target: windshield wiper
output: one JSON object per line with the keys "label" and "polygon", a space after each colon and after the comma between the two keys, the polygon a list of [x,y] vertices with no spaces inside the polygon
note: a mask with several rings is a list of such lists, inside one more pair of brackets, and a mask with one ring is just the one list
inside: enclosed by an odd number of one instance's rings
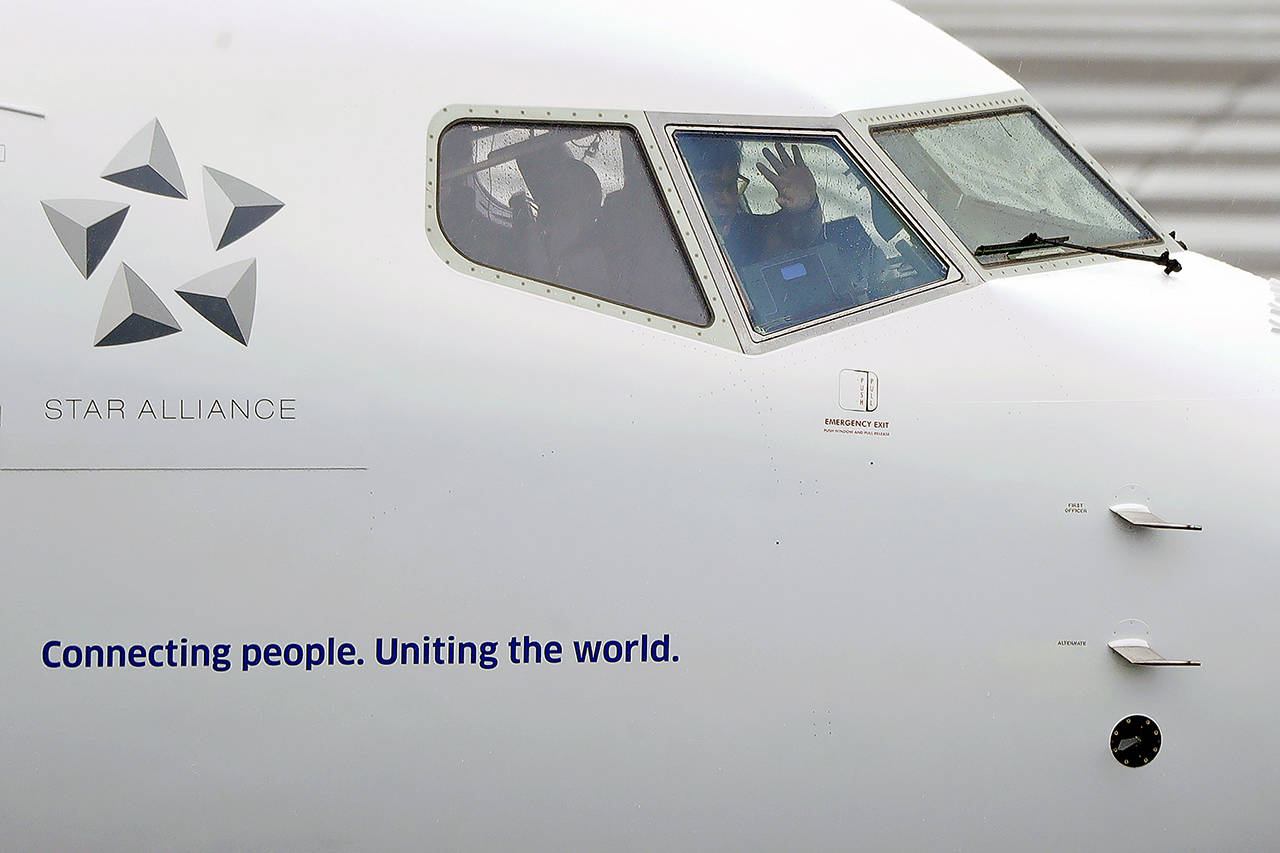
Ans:
{"label": "windshield wiper", "polygon": [[1158,256],[1151,256],[1100,247],[1087,246],[1071,243],[1069,236],[1059,237],[1041,237],[1034,231],[1018,240],[1004,243],[981,245],[974,250],[975,257],[1044,248],[1059,247],[1103,255],[1149,262],[1162,266],[1166,275],[1180,271],[1184,268],[1177,259],[1171,258],[1168,249]]}

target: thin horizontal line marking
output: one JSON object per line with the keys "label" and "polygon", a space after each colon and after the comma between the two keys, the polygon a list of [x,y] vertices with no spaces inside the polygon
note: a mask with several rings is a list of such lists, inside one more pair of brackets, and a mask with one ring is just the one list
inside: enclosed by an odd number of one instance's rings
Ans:
{"label": "thin horizontal line marking", "polygon": [[181,467],[157,466],[155,467],[1,467],[0,472],[21,473],[67,473],[90,472],[359,472],[368,470],[367,466],[227,466]]}

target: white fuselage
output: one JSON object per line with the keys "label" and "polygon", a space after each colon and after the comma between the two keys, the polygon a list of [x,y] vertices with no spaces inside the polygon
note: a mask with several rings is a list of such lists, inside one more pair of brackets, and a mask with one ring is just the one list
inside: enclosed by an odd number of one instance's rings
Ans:
{"label": "white fuselage", "polygon": [[[446,266],[423,234],[428,124],[443,105],[469,102],[805,117],[1015,89],[1006,76],[897,7],[839,5],[780,34],[810,33],[804,69],[775,55],[767,25],[674,7],[605,24],[568,9],[548,20],[509,10],[214,7],[56,12],[31,4],[6,14],[0,96],[47,118],[0,112],[0,323],[0,482],[6,587],[0,629],[5,771],[0,787],[0,848],[7,850],[583,850],[1264,849],[1276,833],[1276,619],[1280,338],[1268,330],[1266,282],[1221,262],[1182,252],[1182,274],[1124,260],[988,282],[754,356],[482,281]],[[92,347],[102,296],[123,262],[163,295],[184,333],[128,346]],[[256,257],[258,298],[251,347],[230,341],[173,296],[173,289],[218,266]],[[130,202],[127,221],[99,270],[86,281],[69,262],[39,202],[70,197]],[[164,123],[190,190],[187,201],[141,194],[98,178],[122,143],[154,116]],[[202,166],[239,176],[284,201],[282,211],[236,244],[214,252],[202,199]],[[67,646],[178,644],[229,644],[227,672],[201,666],[67,667]],[[497,664],[382,664],[392,638],[421,646],[424,636],[495,645]],[[1135,713],[1160,723],[1164,747],[1150,768],[1123,768],[1107,746],[1113,724]],[[1134,668],[1106,647],[1127,618],[1145,621],[1153,647],[1201,668]],[[1133,498],[1202,532],[1134,530],[1107,509]],[[839,405],[844,371],[875,373],[879,405],[861,415]],[[247,662],[270,643],[324,646],[315,668]],[[573,643],[616,639],[633,661],[577,663]],[[562,644],[563,663],[512,663],[525,638]],[[363,665],[336,661],[340,644],[352,644]]]}

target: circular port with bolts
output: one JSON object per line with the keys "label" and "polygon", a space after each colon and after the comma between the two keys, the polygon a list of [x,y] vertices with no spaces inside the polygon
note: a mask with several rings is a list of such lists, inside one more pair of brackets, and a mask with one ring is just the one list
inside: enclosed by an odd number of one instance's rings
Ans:
{"label": "circular port with bolts", "polygon": [[1161,747],[1162,737],[1158,726],[1151,718],[1141,715],[1132,715],[1121,720],[1113,728],[1110,740],[1110,745],[1113,756],[1118,762],[1126,766],[1135,768],[1145,766],[1155,759]]}

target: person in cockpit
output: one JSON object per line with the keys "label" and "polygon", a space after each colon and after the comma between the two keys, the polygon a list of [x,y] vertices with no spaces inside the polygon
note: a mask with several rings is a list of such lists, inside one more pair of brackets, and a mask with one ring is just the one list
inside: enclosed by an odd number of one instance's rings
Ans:
{"label": "person in cockpit", "polygon": [[590,165],[573,157],[563,143],[556,143],[534,154],[517,157],[516,162],[527,187],[537,203],[536,216],[533,200],[524,192],[518,192],[509,200],[519,269],[524,274],[579,290],[599,293],[607,286],[606,257],[595,233],[601,209],[602,189],[600,179]]}
{"label": "person in cockpit", "polygon": [[747,208],[743,196],[750,184],[750,178],[740,174],[741,150],[738,140],[707,135],[684,142],[682,149],[708,213],[728,254],[736,265],[745,266],[823,242],[823,215],[815,178],[796,145],[788,152],[781,142],[776,142],[772,151],[766,146],[762,153],[767,162],[756,162],[756,170],[777,192],[778,212],[757,215]]}

